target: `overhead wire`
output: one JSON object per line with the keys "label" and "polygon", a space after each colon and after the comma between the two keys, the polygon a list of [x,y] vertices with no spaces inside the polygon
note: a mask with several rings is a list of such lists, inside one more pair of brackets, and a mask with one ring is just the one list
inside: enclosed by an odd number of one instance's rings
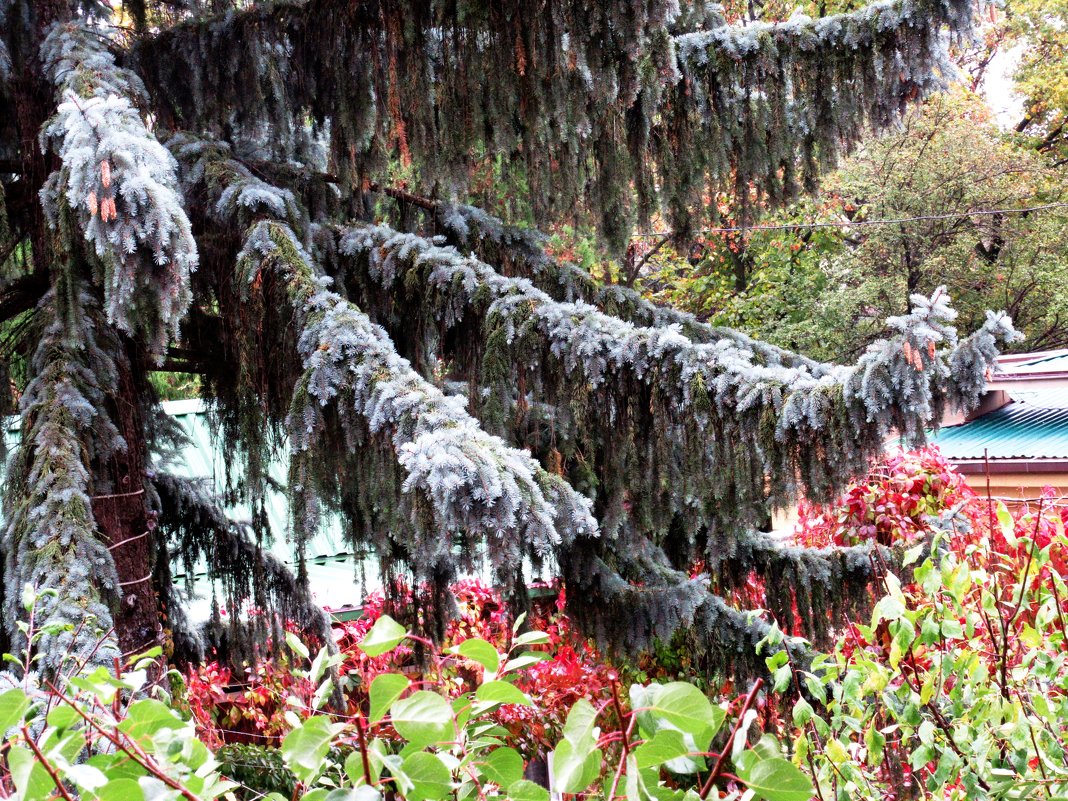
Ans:
{"label": "overhead wire", "polygon": [[[710,233],[737,233],[755,231],[800,230],[827,228],[867,227],[882,225],[894,225],[903,223],[952,219],[962,219],[971,217],[1029,213],[1058,208],[1068,208],[1068,202],[1058,202],[1026,207],[970,210],[961,212],[916,215],[908,217],[863,220],[845,220],[803,223],[761,224],[704,228],[692,232],[697,234]],[[634,233],[631,238],[673,237],[676,233],[669,231]]]}

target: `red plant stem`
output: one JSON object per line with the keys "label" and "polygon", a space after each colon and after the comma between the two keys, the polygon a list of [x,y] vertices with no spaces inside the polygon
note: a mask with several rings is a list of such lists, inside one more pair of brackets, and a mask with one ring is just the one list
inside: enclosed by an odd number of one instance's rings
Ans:
{"label": "red plant stem", "polygon": [[33,752],[39,764],[41,764],[55,785],[60,794],[67,801],[73,801],[72,797],[62,782],[57,772],[41,751],[36,743],[32,738],[26,725],[22,724],[21,730],[28,745]]}
{"label": "red plant stem", "polygon": [[1007,702],[1011,700],[1009,691],[1007,670],[1009,645],[1009,632],[1018,617],[1027,590],[1027,586],[1030,569],[1037,546],[1037,539],[1040,527],[1044,498],[1039,501],[1038,513],[1035,519],[1035,528],[1033,537],[1028,546],[1028,554],[1020,584],[1019,596],[1010,616],[1006,619],[1002,614],[999,607],[999,617],[1001,621],[1002,639],[999,656],[999,680],[1002,695]]}
{"label": "red plant stem", "polygon": [[[621,727],[624,726],[625,717],[618,696],[618,682],[614,677],[611,683],[612,703]],[[622,739],[623,759],[626,760],[630,753],[629,742],[629,729],[627,729],[625,735]]]}
{"label": "red plant stem", "polygon": [[[117,681],[122,681],[122,666],[120,657],[116,656],[113,661],[114,661],[115,676]],[[115,716],[118,717],[121,705],[120,693],[116,692],[112,704],[112,711]]]}
{"label": "red plant stem", "polygon": [[365,780],[369,787],[374,785],[372,778],[367,745],[365,728],[362,715],[357,715],[355,720]]}
{"label": "red plant stem", "polygon": [[[624,755],[620,760],[616,770],[610,790],[607,797],[607,801],[614,801],[617,788],[628,758]],[[636,714],[632,713],[630,717],[630,721],[624,734],[624,744],[629,740],[636,722]]]}
{"label": "red plant stem", "polygon": [[701,799],[706,799],[715,782],[722,773],[727,754],[731,751],[734,739],[748,710],[754,702],[757,693],[764,684],[763,678],[757,678],[747,695],[739,712],[738,717],[724,746],[720,755],[699,794]]}

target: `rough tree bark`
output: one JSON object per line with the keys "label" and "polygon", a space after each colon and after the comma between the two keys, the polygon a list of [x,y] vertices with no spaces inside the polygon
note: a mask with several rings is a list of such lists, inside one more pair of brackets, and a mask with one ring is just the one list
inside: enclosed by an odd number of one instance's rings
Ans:
{"label": "rough tree bark", "polygon": [[117,354],[119,381],[111,398],[112,418],[126,443],[125,449],[93,467],[94,485],[102,490],[93,500],[93,513],[100,531],[109,545],[119,579],[119,608],[114,611],[114,623],[120,647],[125,654],[140,653],[159,643],[161,639],[160,610],[158,598],[152,582],[155,517],[148,507],[146,494],[148,457],[143,417],[139,400],[143,395],[137,377],[145,375],[137,366],[139,358],[134,346],[126,342],[125,354]]}

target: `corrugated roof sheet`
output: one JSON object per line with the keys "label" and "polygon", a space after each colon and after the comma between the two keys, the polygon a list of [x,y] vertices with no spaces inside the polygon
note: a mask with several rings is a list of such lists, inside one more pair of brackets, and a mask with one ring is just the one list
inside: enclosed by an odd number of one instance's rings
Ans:
{"label": "corrugated roof sheet", "polygon": [[1048,352],[1035,358],[1020,362],[1002,365],[999,372],[1011,375],[1031,375],[1049,373],[1064,372],[1068,371],[1068,351],[1060,350]]}
{"label": "corrugated roof sheet", "polygon": [[1068,459],[1068,408],[1048,408],[1015,401],[1002,408],[960,425],[943,429],[931,438],[932,444],[937,445],[948,459],[1022,459]]}
{"label": "corrugated roof sheet", "polygon": [[1061,348],[1049,350],[999,354],[997,358],[997,365],[1001,367],[1026,364],[1030,363],[1039,362],[1052,357],[1056,358],[1064,355],[1068,355],[1068,348]]}

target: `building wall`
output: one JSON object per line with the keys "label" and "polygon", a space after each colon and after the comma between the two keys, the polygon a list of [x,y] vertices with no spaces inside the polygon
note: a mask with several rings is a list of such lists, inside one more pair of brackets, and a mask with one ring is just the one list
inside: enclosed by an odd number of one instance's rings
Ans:
{"label": "building wall", "polygon": [[[1053,487],[1058,498],[1068,498],[1068,473],[1026,473],[1020,472],[992,474],[989,479],[990,494],[996,499],[1011,500],[1037,500],[1045,487]],[[981,473],[971,473],[965,476],[968,485],[978,494],[984,498],[987,494],[987,477]]]}

